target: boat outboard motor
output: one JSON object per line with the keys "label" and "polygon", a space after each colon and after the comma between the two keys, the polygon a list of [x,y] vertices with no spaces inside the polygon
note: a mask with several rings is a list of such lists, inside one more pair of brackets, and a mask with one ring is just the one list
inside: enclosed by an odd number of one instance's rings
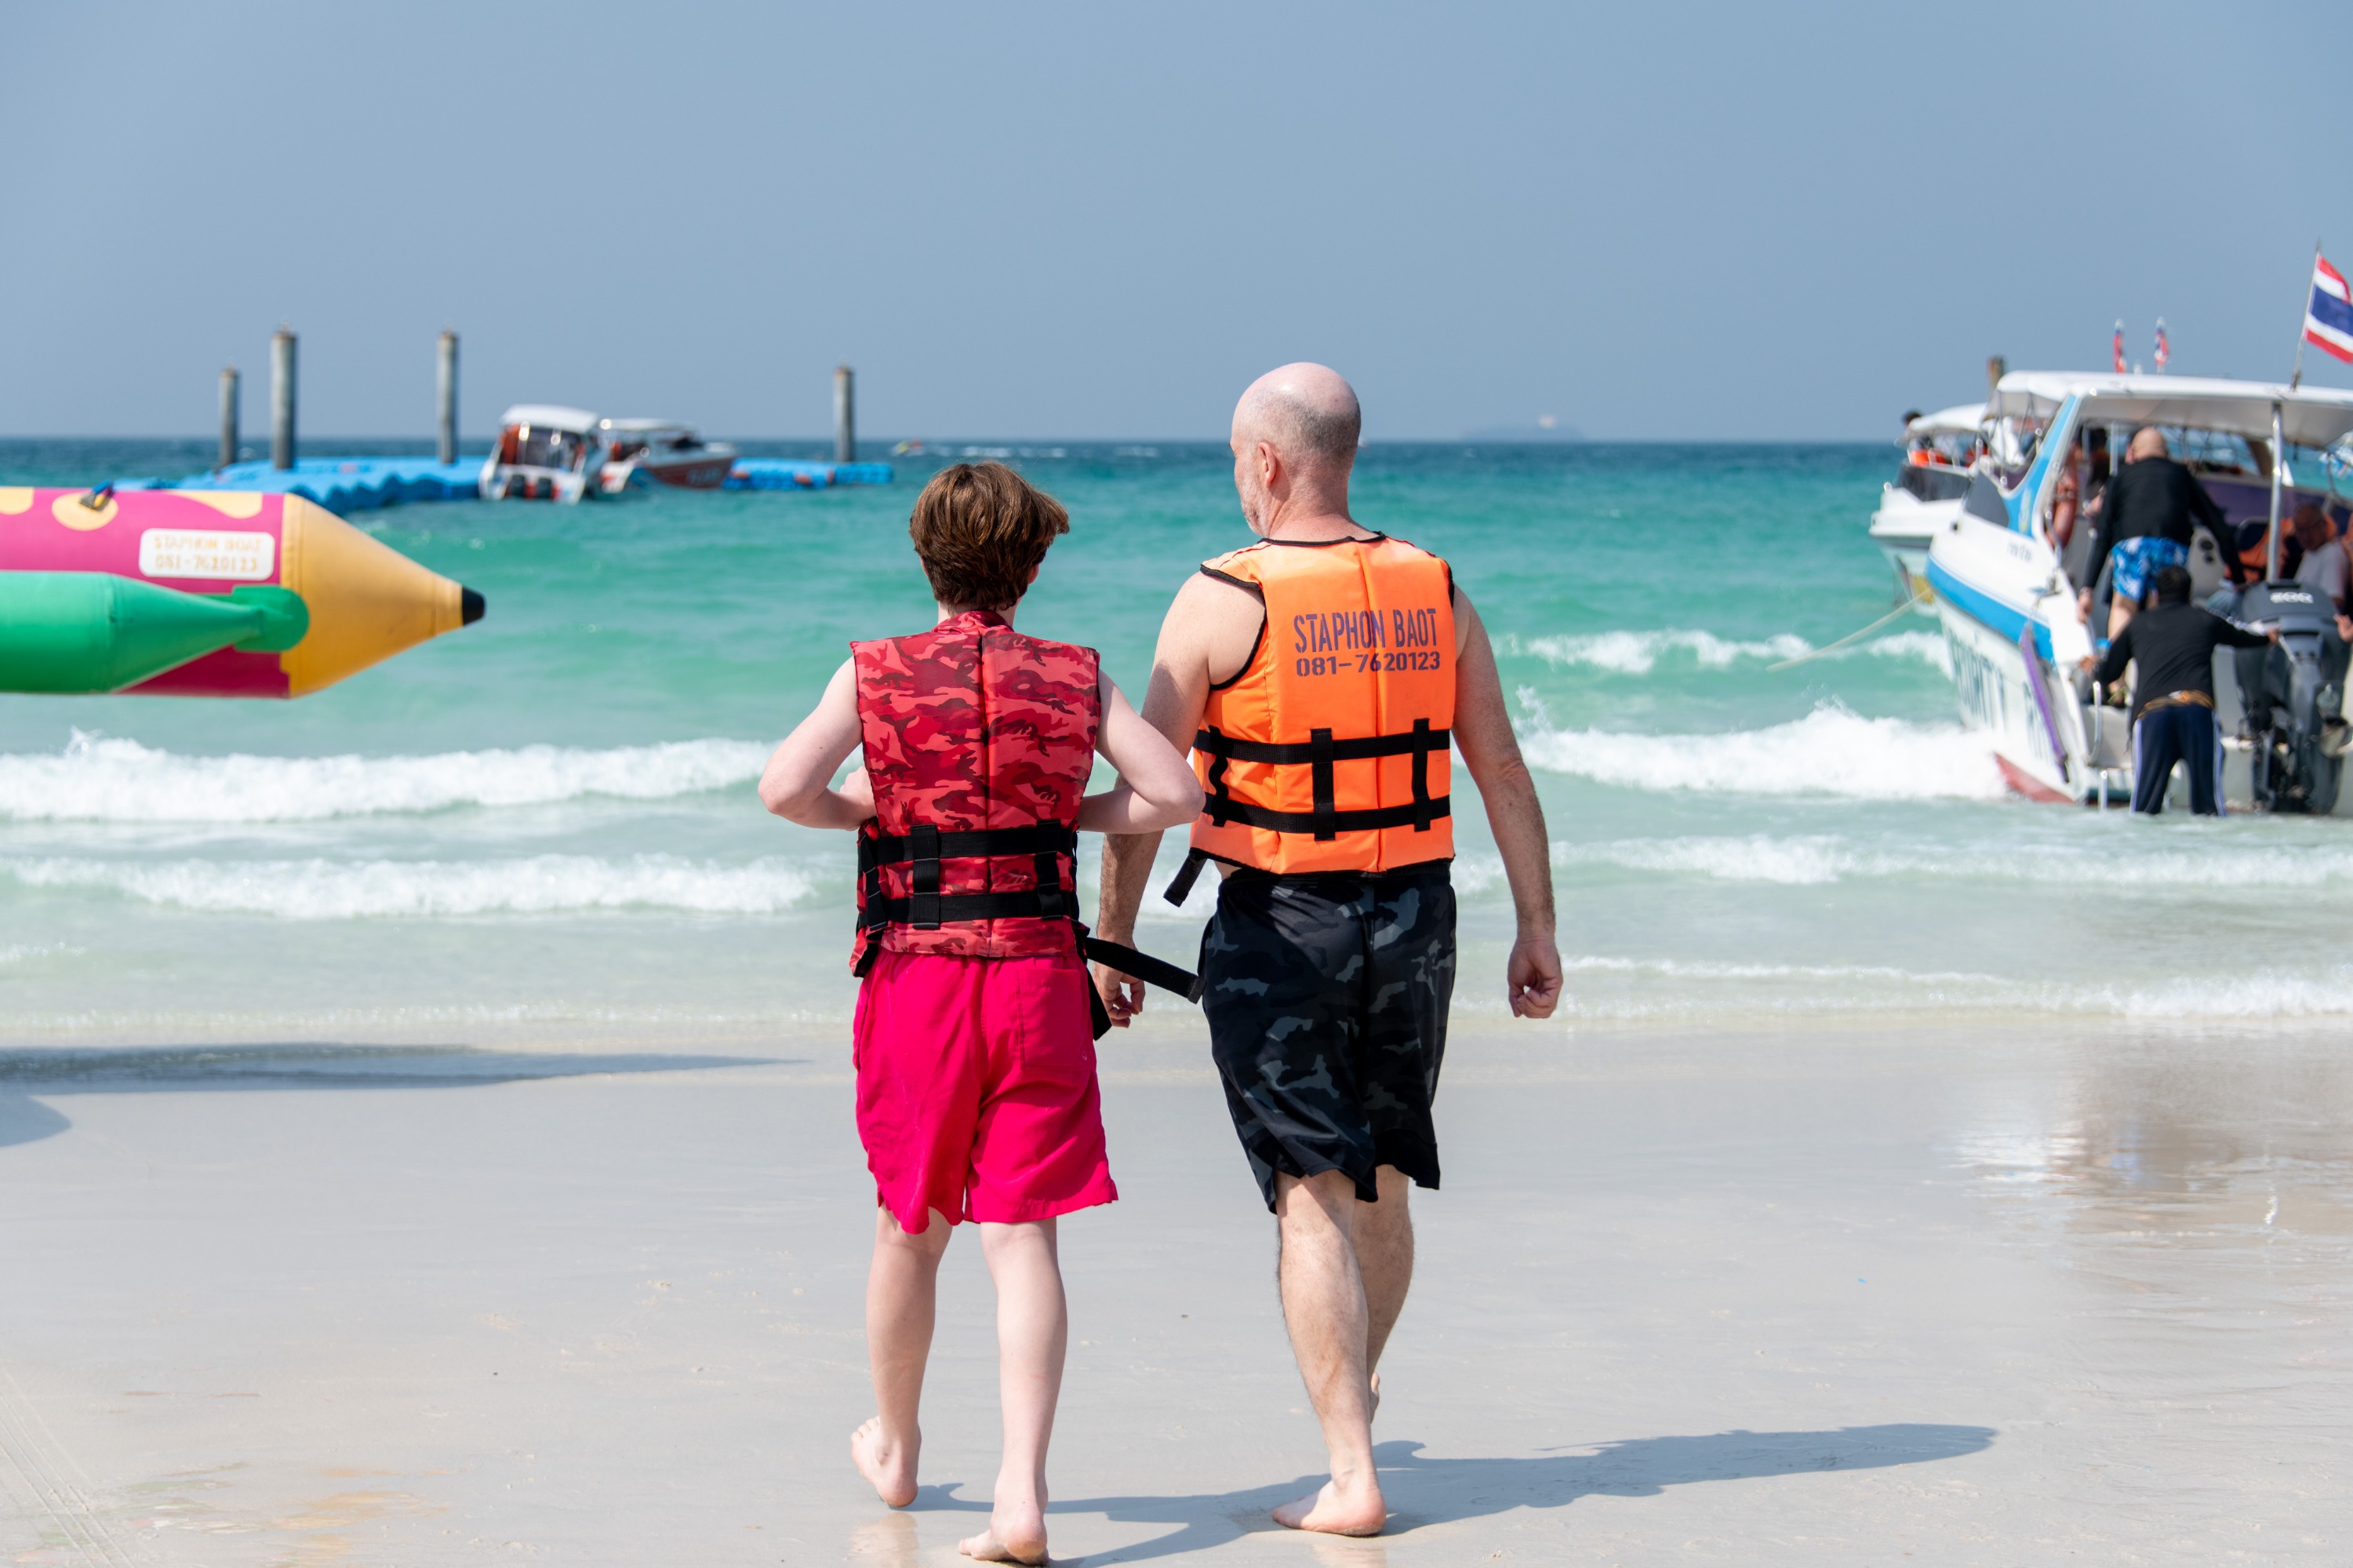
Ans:
{"label": "boat outboard motor", "polygon": [[2297,582],[2272,581],[2246,589],[2234,620],[2251,627],[2278,623],[2279,641],[2264,648],[2235,650],[2235,670],[2245,709],[2246,739],[2250,742],[2254,800],[2260,809],[2327,815],[2335,807],[2348,732],[2341,711],[2347,646],[2337,637],[2334,609],[2323,593]]}

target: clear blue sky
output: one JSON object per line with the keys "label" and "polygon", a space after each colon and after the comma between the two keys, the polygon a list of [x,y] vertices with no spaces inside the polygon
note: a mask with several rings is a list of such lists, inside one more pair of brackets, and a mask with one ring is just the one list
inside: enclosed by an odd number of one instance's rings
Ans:
{"label": "clear blue sky", "polygon": [[2102,367],[2116,316],[2140,358],[2162,313],[2182,373],[2284,376],[2314,238],[2353,264],[2353,95],[2316,56],[2343,50],[2344,14],[2321,5],[65,5],[0,0],[0,434],[198,434],[211,428],[217,369],[244,368],[248,429],[266,424],[267,334],[282,317],[302,334],[304,438],[429,432],[433,334],[461,330],[469,431],[522,398],[684,418],[736,436],[821,433],[836,360],[859,367],[862,428],[878,435],[1217,438],[1238,390],[1258,371],[1295,356],[1326,359],[1357,382],[1373,439],[1440,437],[1552,415],[1599,438],[1886,438],[1900,410],[1976,397],[1990,352],[2019,366]]}

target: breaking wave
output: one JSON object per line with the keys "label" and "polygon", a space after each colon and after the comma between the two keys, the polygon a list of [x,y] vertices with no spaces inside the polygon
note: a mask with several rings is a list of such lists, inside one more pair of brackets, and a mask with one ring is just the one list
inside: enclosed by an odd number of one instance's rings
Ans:
{"label": "breaking wave", "polygon": [[1893,718],[1865,718],[1837,704],[1823,704],[1802,719],[1758,730],[1714,734],[1642,735],[1595,730],[1556,730],[1538,720],[1522,744],[1529,763],[1545,770],[1648,791],[1676,789],[1767,795],[1818,794],[1878,800],[1999,800],[2006,791],[1986,738],[1957,725],[1925,724]]}
{"label": "breaking wave", "polygon": [[1943,880],[2007,882],[2063,889],[2140,887],[2241,894],[2254,900],[2276,901],[2280,890],[2353,884],[2353,845],[2204,846],[2182,850],[2146,849],[2137,843],[2125,854],[2114,842],[1869,848],[1833,835],[1756,834],[1636,839],[1554,845],[1552,859],[1556,867],[1596,864],[1728,881],[1806,885],[1864,879]]}
{"label": "breaking wave", "polygon": [[51,858],[0,863],[0,872],[26,886],[108,889],[145,903],[210,912],[256,914],[297,920],[515,914],[533,915],[636,908],[736,915],[766,915],[789,909],[815,891],[817,878],[807,869],[774,857],[733,866],[646,853],[626,859],[548,854],[471,862],[302,860],[144,862]]}
{"label": "breaking wave", "polygon": [[1743,1017],[1875,1013],[2020,1013],[2197,1023],[2353,1016],[2353,967],[2339,965],[2322,974],[2266,970],[2241,976],[2086,986],[2075,981],[2022,980],[1964,971],[1918,971],[1868,965],[1796,965],[1578,956],[1564,960],[1567,986],[1563,1008],[1571,1017],[1599,1020],[1675,1017]]}
{"label": "breaking wave", "polygon": [[[1724,670],[1746,661],[1782,662],[1817,653],[1815,644],[1796,634],[1783,633],[1758,640],[1727,640],[1707,630],[1670,629],[1644,630],[1616,630],[1570,636],[1538,637],[1516,643],[1518,649],[1559,667],[1582,666],[1618,674],[1648,675],[1663,660],[1687,658],[1697,669]],[[1940,669],[1949,669],[1945,641],[1940,634],[1907,630],[1820,655],[1829,660],[1877,657],[1922,660]]]}
{"label": "breaking wave", "polygon": [[302,821],[380,813],[430,811],[462,806],[506,807],[545,804],[592,796],[652,800],[739,784],[758,776],[769,748],[755,742],[710,739],[598,749],[535,746],[414,756],[284,758],[250,755],[183,756],[122,739],[76,733],[60,754],[0,754],[0,821],[251,823]]}

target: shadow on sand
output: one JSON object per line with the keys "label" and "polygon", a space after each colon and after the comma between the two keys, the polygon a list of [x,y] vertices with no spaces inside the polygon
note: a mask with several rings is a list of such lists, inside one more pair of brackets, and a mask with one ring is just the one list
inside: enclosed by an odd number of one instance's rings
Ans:
{"label": "shadow on sand", "polygon": [[[1497,1515],[1518,1508],[1559,1509],[1588,1496],[1648,1497],[1679,1484],[1825,1471],[1867,1469],[1960,1457],[1989,1448],[1997,1433],[1972,1425],[1890,1424],[1825,1431],[1725,1433],[1630,1439],[1594,1446],[1590,1452],[1527,1457],[1430,1458],[1418,1442],[1388,1440],[1375,1446],[1384,1491],[1392,1511],[1387,1539],[1421,1526]],[[1060,1499],[1049,1505],[1053,1514],[1100,1514],[1113,1521],[1177,1527],[1147,1542],[1087,1556],[1088,1564],[1135,1563],[1209,1550],[1252,1533],[1282,1533],[1270,1520],[1271,1510],[1322,1484],[1319,1476],[1223,1494]],[[988,1502],[955,1498],[953,1487],[925,1487],[912,1509],[987,1513]],[[1347,1542],[1322,1537],[1351,1562],[1380,1563],[1378,1542]]]}
{"label": "shadow on sand", "polygon": [[34,1141],[68,1129],[71,1120],[34,1096],[168,1092],[470,1087],[554,1078],[797,1064],[797,1059],[640,1053],[569,1054],[485,1050],[459,1045],[392,1045],[290,1043],[192,1046],[12,1049],[0,1052],[0,1147]]}

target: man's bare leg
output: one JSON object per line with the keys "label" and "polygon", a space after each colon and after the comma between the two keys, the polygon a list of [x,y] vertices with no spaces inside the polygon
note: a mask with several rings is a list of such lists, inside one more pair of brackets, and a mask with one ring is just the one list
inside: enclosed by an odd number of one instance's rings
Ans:
{"label": "man's bare leg", "polygon": [[2121,595],[2117,595],[2111,601],[2108,627],[2108,638],[2113,641],[2139,609],[2136,603]]}
{"label": "man's bare leg", "polygon": [[934,1324],[937,1269],[953,1228],[936,1209],[927,1213],[927,1229],[913,1235],[903,1231],[888,1210],[878,1208],[875,1247],[868,1286],[867,1321],[871,1365],[879,1414],[852,1434],[851,1458],[889,1507],[904,1507],[914,1499],[921,1438],[918,1408]]}
{"label": "man's bare leg", "polygon": [[1410,1180],[1394,1167],[1384,1165],[1376,1170],[1377,1203],[1357,1203],[1353,1217],[1353,1239],[1367,1306],[1366,1368],[1373,1408],[1377,1412],[1381,1398],[1377,1364],[1404,1305],[1411,1280],[1414,1260],[1414,1240],[1409,1204]]}
{"label": "man's bare leg", "polygon": [[965,1555],[985,1560],[1042,1563],[1047,1561],[1045,1461],[1053,1425],[1067,1347],[1067,1308],[1059,1266],[1056,1221],[981,1224],[984,1251],[997,1289],[1004,1448],[988,1530],[960,1543]]}
{"label": "man's bare leg", "polygon": [[1387,1520],[1371,1449],[1367,1299],[1352,1232],[1358,1210],[1353,1181],[1342,1172],[1329,1171],[1303,1179],[1278,1174],[1276,1202],[1281,1254],[1279,1271],[1282,1307],[1294,1353],[1321,1424],[1330,1459],[1331,1480],[1317,1492],[1274,1510],[1273,1519],[1286,1527],[1345,1535],[1375,1535]]}

